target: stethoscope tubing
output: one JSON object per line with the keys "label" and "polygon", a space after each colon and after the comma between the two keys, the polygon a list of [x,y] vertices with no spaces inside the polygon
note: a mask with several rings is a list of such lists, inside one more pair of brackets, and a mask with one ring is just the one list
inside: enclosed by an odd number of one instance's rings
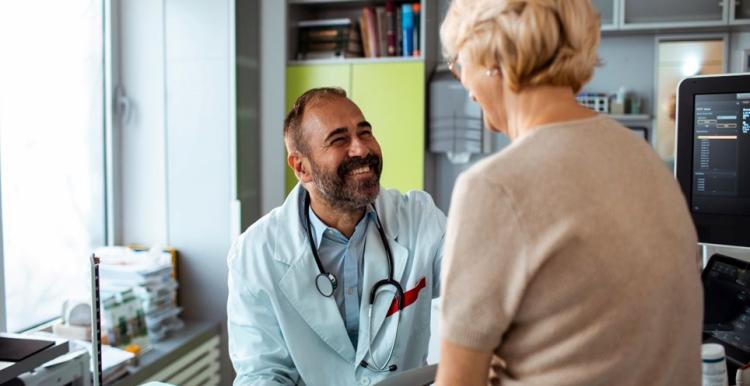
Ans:
{"label": "stethoscope tubing", "polygon": [[[375,213],[375,219],[376,227],[386,252],[388,265],[388,278],[376,282],[371,290],[369,298],[369,308],[368,312],[369,320],[368,330],[369,338],[369,350],[371,359],[376,371],[383,372],[396,371],[397,365],[388,365],[392,357],[395,347],[398,331],[398,326],[403,305],[404,292],[402,287],[398,281],[394,280],[394,266],[392,252],[385,233],[383,226],[376,208],[373,202],[372,206]],[[390,285],[395,288],[398,308],[396,325],[397,327],[388,357],[384,365],[378,364],[372,352],[372,346],[374,337],[372,333],[372,320],[371,313],[378,289]],[[325,271],[319,256],[317,249],[313,240],[312,227],[309,214],[310,208],[310,196],[308,192],[305,198],[305,215],[308,238],[312,253],[319,272],[315,280],[317,289],[320,294],[326,297],[331,297],[335,291],[338,283],[335,275]],[[330,284],[330,291],[321,289],[320,281],[328,281]],[[362,361],[364,367],[370,368],[366,361]]]}

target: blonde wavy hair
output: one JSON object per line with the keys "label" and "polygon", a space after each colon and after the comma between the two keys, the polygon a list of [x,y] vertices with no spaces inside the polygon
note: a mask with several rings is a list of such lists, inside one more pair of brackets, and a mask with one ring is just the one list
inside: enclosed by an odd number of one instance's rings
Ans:
{"label": "blonde wavy hair", "polygon": [[484,67],[500,69],[504,80],[513,92],[518,92],[525,87],[546,85],[559,86],[570,86],[576,94],[592,76],[594,69],[599,63],[597,53],[600,37],[600,20],[589,0],[453,0],[440,31],[445,58],[455,58],[459,51],[468,56],[470,61]]}

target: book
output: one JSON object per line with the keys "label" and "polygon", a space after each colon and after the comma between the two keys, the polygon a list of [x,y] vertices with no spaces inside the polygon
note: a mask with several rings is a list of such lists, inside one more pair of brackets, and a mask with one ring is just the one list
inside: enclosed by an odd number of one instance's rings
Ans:
{"label": "book", "polygon": [[402,11],[401,7],[396,7],[396,27],[395,25],[396,33],[396,56],[402,56],[403,48],[402,39],[403,41],[403,31],[401,27],[402,23]]}
{"label": "book", "polygon": [[363,52],[361,39],[358,25],[353,25],[352,21],[348,19],[325,19],[321,20],[315,20],[303,21],[298,23],[298,33],[297,60],[354,57],[361,57]]}
{"label": "book", "polygon": [[375,8],[377,24],[378,44],[378,56],[383,57],[388,55],[388,43],[387,36],[388,20],[387,22],[385,7],[379,6]]}
{"label": "book", "polygon": [[413,51],[413,56],[418,57],[420,56],[420,44],[421,46],[420,37],[420,17],[421,7],[420,3],[415,3],[412,5],[413,17],[413,45],[412,43]]}
{"label": "book", "polygon": [[402,41],[403,47],[402,56],[409,57],[413,55],[413,40],[414,18],[412,5],[407,3],[408,4],[402,4],[401,8],[402,10],[402,22],[401,27],[403,31],[403,36]]}
{"label": "book", "polygon": [[327,28],[308,28],[300,29],[298,39],[301,42],[321,42],[343,40],[347,40],[349,37],[349,26],[346,28],[335,27]]}
{"label": "book", "polygon": [[378,57],[380,51],[378,45],[377,22],[375,11],[373,8],[368,6],[363,9],[363,12],[367,29],[367,37],[368,39],[366,44],[368,44],[372,57]]}
{"label": "book", "polygon": [[347,26],[351,24],[351,20],[347,18],[338,18],[334,19],[324,19],[312,20],[300,21],[296,24],[298,28],[319,27],[342,26]]}
{"label": "book", "polygon": [[387,48],[386,52],[388,56],[394,56],[397,54],[396,49],[396,15],[394,2],[390,0],[386,2],[385,9],[387,24],[386,36],[387,42]]}
{"label": "book", "polygon": [[365,16],[363,11],[359,18],[359,24],[361,40],[362,45],[365,58],[366,57],[373,57],[372,52],[370,48],[369,41],[369,34]]}

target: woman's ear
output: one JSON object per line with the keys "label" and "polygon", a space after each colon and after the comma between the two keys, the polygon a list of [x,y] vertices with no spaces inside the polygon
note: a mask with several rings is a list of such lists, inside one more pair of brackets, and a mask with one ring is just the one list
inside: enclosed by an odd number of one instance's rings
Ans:
{"label": "woman's ear", "polygon": [[308,170],[310,170],[309,165],[307,158],[297,151],[293,151],[288,154],[287,158],[287,162],[289,166],[293,171],[299,182],[304,184],[312,180],[312,177]]}
{"label": "woman's ear", "polygon": [[486,70],[486,75],[492,77],[501,75],[500,74],[500,69],[496,67],[494,67]]}

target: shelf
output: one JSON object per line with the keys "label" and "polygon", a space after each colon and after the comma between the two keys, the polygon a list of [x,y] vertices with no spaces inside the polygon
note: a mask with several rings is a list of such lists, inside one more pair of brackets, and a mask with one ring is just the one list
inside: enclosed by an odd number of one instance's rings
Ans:
{"label": "shelf", "polygon": [[[428,16],[433,6],[428,4],[429,0],[393,0],[396,10],[400,10],[402,5],[416,3],[421,4],[421,10],[415,25],[419,26],[419,46],[422,56],[418,57],[379,57],[357,58],[330,58],[298,60],[298,48],[299,21],[306,21],[342,19],[348,19],[352,21],[352,26],[356,26],[362,14],[365,7],[377,7],[381,8],[388,2],[385,0],[287,0],[287,20],[286,24],[287,36],[286,41],[287,65],[299,65],[383,63],[424,62],[424,52],[427,42],[425,33],[427,30]],[[396,30],[400,30],[401,26],[395,24]],[[377,24],[377,15],[372,15],[376,17],[373,21]]]}
{"label": "shelf", "polygon": [[288,5],[305,5],[328,4],[364,4],[381,3],[385,3],[387,0],[288,0]]}
{"label": "shelf", "polygon": [[385,57],[363,58],[343,58],[303,60],[298,60],[288,61],[286,65],[311,65],[334,64],[363,64],[386,63],[396,63],[419,62],[425,60],[421,57]]}
{"label": "shelf", "polygon": [[651,120],[651,116],[647,114],[601,114],[614,120],[631,122],[634,121],[647,121]]}

